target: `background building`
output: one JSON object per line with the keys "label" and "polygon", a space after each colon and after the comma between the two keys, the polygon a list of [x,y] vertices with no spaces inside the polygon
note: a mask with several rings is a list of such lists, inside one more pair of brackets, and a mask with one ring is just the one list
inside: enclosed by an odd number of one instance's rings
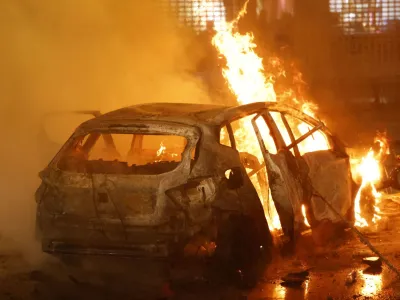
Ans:
{"label": "background building", "polygon": [[385,102],[400,101],[400,0],[299,0],[295,2],[293,25],[287,32],[293,39],[294,51],[302,65],[301,69],[306,71],[309,82],[317,89],[323,89],[332,91],[337,99],[345,99],[349,101],[377,101]]}

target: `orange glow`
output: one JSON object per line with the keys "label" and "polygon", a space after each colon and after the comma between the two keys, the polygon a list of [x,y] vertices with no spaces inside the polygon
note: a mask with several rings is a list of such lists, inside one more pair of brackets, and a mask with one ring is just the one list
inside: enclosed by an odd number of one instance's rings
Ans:
{"label": "orange glow", "polygon": [[361,185],[357,193],[355,200],[355,226],[362,227],[366,227],[369,225],[366,219],[362,215],[362,211],[360,206],[360,202],[362,193],[366,188],[370,188],[372,195],[374,198],[374,214],[372,220],[374,224],[382,218],[379,215],[380,212],[378,206],[380,201],[381,195],[376,189],[375,184],[381,180],[382,176],[381,164],[382,156],[388,153],[388,147],[387,140],[383,137],[375,138],[375,142],[380,144],[380,149],[378,153],[375,153],[372,148],[368,152],[366,156],[361,159],[361,161],[353,160],[353,174],[357,176],[361,177]]}

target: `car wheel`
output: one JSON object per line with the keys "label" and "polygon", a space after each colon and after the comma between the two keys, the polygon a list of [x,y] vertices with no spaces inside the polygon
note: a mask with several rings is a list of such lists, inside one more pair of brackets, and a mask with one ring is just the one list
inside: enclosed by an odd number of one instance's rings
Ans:
{"label": "car wheel", "polygon": [[268,237],[263,235],[264,233],[257,228],[256,223],[252,218],[241,215],[231,215],[227,221],[219,228],[219,232],[217,240],[217,246],[215,254],[215,258],[220,269],[224,271],[229,279],[233,280],[236,285],[245,288],[249,288],[254,287],[257,283],[258,279],[262,276],[266,266],[271,259],[272,246],[268,241]]}

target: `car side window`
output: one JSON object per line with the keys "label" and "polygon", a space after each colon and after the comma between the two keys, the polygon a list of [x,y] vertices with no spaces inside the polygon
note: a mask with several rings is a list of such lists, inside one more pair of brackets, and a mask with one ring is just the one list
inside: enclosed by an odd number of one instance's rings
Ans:
{"label": "car side window", "polygon": [[[241,161],[246,170],[247,174],[255,189],[262,203],[269,227],[273,230],[281,227],[279,218],[271,195],[271,191],[269,187],[267,170],[259,142],[257,138],[256,132],[253,126],[252,121],[256,114],[251,115],[235,121],[231,123],[232,129],[234,133],[235,144],[240,156]],[[264,143],[265,148],[272,154],[277,154],[277,148],[273,137],[269,127],[265,120],[262,116],[258,116],[255,123]]]}
{"label": "car side window", "polygon": [[[311,152],[326,150],[328,150],[332,148],[328,138],[326,134],[321,130],[317,130],[301,142],[297,144],[299,149],[300,155]],[[285,114],[283,117],[286,119],[293,134],[295,141],[310,131],[316,126],[314,126],[298,118],[291,115]]]}
{"label": "car side window", "polygon": [[225,126],[220,129],[220,136],[219,140],[220,144],[225,146],[232,147],[232,146],[229,135],[227,128],[227,126]]}
{"label": "car side window", "polygon": [[[236,146],[236,149],[241,153],[246,153],[257,158],[259,161],[263,161],[263,158],[260,146],[254,129],[252,124],[252,120],[256,114],[253,114],[237,120],[232,122],[231,125],[232,128]],[[274,154],[276,153],[276,147],[273,139],[269,130],[269,128],[263,119],[259,117],[256,121],[257,126],[260,131],[263,138],[266,143],[266,147],[268,151]]]}
{"label": "car side window", "polygon": [[286,128],[283,121],[282,116],[280,112],[270,111],[270,114],[272,117],[279,130],[286,145],[290,145],[292,142],[289,133]]}

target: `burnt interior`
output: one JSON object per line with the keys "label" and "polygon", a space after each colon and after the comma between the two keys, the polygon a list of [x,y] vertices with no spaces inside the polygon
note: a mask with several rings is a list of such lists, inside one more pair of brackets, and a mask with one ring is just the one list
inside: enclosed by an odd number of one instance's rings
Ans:
{"label": "burnt interior", "polygon": [[[77,137],[67,149],[62,153],[57,165],[58,168],[64,171],[81,173],[118,174],[156,175],[172,171],[181,163],[183,151],[185,153],[187,146],[187,142],[186,138],[182,136],[130,134],[90,133],[88,135]],[[124,135],[124,140],[122,144],[118,142],[118,137]],[[191,153],[191,163],[194,162],[195,149]],[[165,146],[164,144],[169,142],[169,145]],[[178,139],[179,145],[175,144]]]}
{"label": "burnt interior", "polygon": [[72,156],[68,156],[61,159],[58,166],[61,170],[65,171],[81,173],[106,174],[126,174],[155,175],[172,171],[181,163],[173,161],[165,162],[167,161],[151,163],[144,165],[135,165],[129,166],[127,162],[122,162],[117,160],[113,161],[105,161],[101,159],[99,160],[90,161]]}

